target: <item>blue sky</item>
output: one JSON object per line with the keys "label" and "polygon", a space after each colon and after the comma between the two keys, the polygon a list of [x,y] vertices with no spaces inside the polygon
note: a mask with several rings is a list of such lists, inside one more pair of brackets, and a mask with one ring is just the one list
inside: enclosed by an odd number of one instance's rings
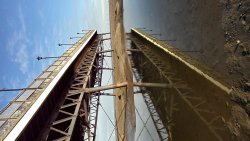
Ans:
{"label": "blue sky", "polygon": [[[60,56],[68,47],[59,47],[57,43],[73,43],[77,40],[69,40],[69,36],[78,36],[75,34],[83,29],[97,29],[99,33],[109,31],[107,0],[76,0],[72,1],[66,0],[1,0],[0,11],[0,21],[1,25],[0,32],[0,75],[0,88],[21,88],[25,87],[29,84],[50,64],[54,61],[53,59],[41,61],[38,62],[35,58],[38,56]],[[0,92],[0,108],[2,108],[12,99],[17,95],[17,92]]]}

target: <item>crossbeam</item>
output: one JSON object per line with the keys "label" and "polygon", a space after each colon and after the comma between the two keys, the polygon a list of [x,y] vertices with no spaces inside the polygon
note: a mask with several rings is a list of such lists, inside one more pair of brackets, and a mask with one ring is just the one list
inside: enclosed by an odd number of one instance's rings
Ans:
{"label": "crossbeam", "polygon": [[[86,88],[81,90],[81,92],[85,92],[89,93],[94,92],[106,90],[119,88],[124,87],[128,86],[127,85],[127,82],[123,82],[121,83],[115,84],[103,86],[91,88]],[[172,88],[172,85],[171,84],[163,83],[153,83],[137,82],[133,82],[133,86],[144,87],[151,87],[166,88]]]}
{"label": "crossbeam", "polygon": [[114,50],[105,50],[101,51],[96,52],[98,53],[103,53],[112,52]]}
{"label": "crossbeam", "polygon": [[170,84],[164,83],[152,83],[138,82],[134,82],[133,84],[134,86],[145,87],[151,87],[166,88],[171,88],[174,87]]}
{"label": "crossbeam", "polygon": [[97,87],[89,88],[82,89],[81,92],[85,92],[89,93],[93,92],[106,90],[118,88],[125,87],[127,86],[127,82],[122,82],[124,83],[121,83],[109,85]]}

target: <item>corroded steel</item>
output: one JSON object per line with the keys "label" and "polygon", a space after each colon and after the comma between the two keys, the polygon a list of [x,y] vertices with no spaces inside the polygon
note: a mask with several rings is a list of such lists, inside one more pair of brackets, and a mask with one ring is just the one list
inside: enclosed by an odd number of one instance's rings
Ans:
{"label": "corroded steel", "polygon": [[[66,95],[65,101],[63,103],[60,107],[57,116],[54,121],[53,121],[48,135],[47,140],[67,140],[65,141],[74,140],[84,140],[85,136],[88,136],[88,138],[94,137],[95,130],[93,130],[93,124],[91,120],[90,110],[95,112],[99,109],[93,109],[93,106],[97,105],[99,101],[99,96],[92,96],[95,94],[90,93],[80,92],[75,90],[80,90],[88,87],[92,87],[95,79],[91,79],[91,77],[95,77],[95,71],[93,66],[99,61],[97,56],[98,46],[100,43],[100,39],[96,38],[94,42],[88,49],[81,62],[80,61],[80,66],[77,70],[76,74],[73,79],[73,81]],[[86,135],[82,134],[86,130],[88,131]]]}
{"label": "corroded steel", "polygon": [[[89,110],[88,125],[86,129],[82,131],[85,133],[81,133],[84,135],[84,140],[93,141],[95,141],[96,137],[97,124],[98,118],[99,105],[100,97],[101,93],[99,92],[91,92],[93,93],[88,93],[89,97]],[[95,65],[97,66],[99,66],[94,69],[96,73],[96,76],[94,80],[93,80],[95,84],[93,85],[96,86],[101,86],[102,78],[102,69],[99,69],[99,67],[103,66],[103,62],[104,56],[103,54],[97,54],[97,57]],[[97,50],[100,51],[102,51],[104,46],[100,45]],[[81,127],[84,129],[86,126],[84,122],[81,122]],[[103,42],[99,43],[102,44],[102,43]]]}

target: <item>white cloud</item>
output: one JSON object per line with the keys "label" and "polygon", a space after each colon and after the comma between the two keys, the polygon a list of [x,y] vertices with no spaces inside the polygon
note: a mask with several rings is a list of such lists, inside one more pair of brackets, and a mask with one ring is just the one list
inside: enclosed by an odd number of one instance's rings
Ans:
{"label": "white cloud", "polygon": [[42,27],[43,25],[44,27],[47,21],[45,16],[41,9],[38,9],[38,15],[40,19]]}
{"label": "white cloud", "polygon": [[21,5],[19,5],[18,10],[18,17],[20,21],[22,30],[24,32],[26,32],[26,28],[24,16],[23,11]]}
{"label": "white cloud", "polygon": [[[28,38],[27,39],[26,28],[25,19],[21,5],[19,5],[17,12],[18,19],[21,26],[15,26],[16,29],[15,30],[13,34],[10,38],[7,43],[7,50],[10,54],[11,58],[11,60],[19,65],[19,69],[22,73],[26,73],[28,69],[28,51],[27,47],[30,42]],[[12,24],[14,23],[9,23]]]}
{"label": "white cloud", "polygon": [[23,73],[26,73],[28,69],[28,59],[27,46],[25,44],[21,44],[19,47],[18,52],[17,50],[16,55],[14,59],[14,62],[18,63],[20,66],[19,70],[20,69]]}
{"label": "white cloud", "polygon": [[18,88],[19,85],[20,87],[20,81],[19,77],[10,77],[9,80],[10,84],[10,88]]}

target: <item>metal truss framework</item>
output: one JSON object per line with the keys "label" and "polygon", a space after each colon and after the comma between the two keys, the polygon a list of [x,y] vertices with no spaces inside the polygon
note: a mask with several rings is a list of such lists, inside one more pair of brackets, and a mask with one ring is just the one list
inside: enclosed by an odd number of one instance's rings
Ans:
{"label": "metal truss framework", "polygon": [[[101,95],[100,92],[92,92],[94,93],[89,93],[89,97],[90,101],[89,106],[89,111],[90,109],[88,121],[89,121],[89,128],[86,128],[86,130],[84,130],[84,140],[93,141],[95,141],[96,137],[97,122],[98,116],[99,107],[100,95]],[[100,69],[103,65],[104,56],[101,52],[101,54],[97,54],[96,64],[95,68],[96,74],[96,76],[94,80],[95,83],[94,86],[101,86],[102,78],[102,69]],[[102,42],[101,41],[98,48],[98,52],[103,50]],[[83,122],[81,126],[83,127],[85,126]]]}
{"label": "metal truss framework", "polygon": [[[83,140],[94,141],[96,137],[96,131],[100,96],[102,95],[100,91],[107,89],[113,89],[127,86],[127,83],[121,84],[115,84],[111,86],[101,87],[102,72],[103,66],[103,58],[106,57],[102,54],[108,51],[103,51],[102,43],[103,39],[99,35],[94,40],[91,45],[85,46],[88,48],[82,59],[72,80],[62,104],[59,107],[58,112],[51,116],[55,119],[51,122],[49,130],[43,139],[50,140],[64,141],[77,140]],[[133,83],[134,86],[148,87],[155,87],[168,88],[174,91],[186,104],[205,125],[218,140],[223,140],[220,135],[221,131],[225,129],[220,127],[215,123],[221,122],[222,118],[215,113],[201,106],[207,103],[202,97],[192,95],[192,91],[188,87],[181,79],[177,78],[175,72],[172,70],[161,61],[157,55],[152,52],[149,45],[144,43],[138,38],[131,38],[132,42],[136,45],[137,49],[128,49],[128,51],[142,52],[145,56],[157,69],[161,76],[167,80],[168,84],[139,83]],[[172,140],[171,128],[174,126],[172,118],[173,118],[173,114],[177,109],[173,95],[170,94],[170,99],[172,99],[168,107],[164,109],[167,113],[167,125],[164,124],[160,117],[156,109],[157,103],[154,102],[149,94],[143,94],[144,99],[158,133],[161,140]],[[210,119],[205,118],[203,114],[210,114]],[[160,95],[157,100],[162,99]]]}
{"label": "metal truss framework", "polygon": [[[204,109],[204,107],[200,107],[207,102],[202,98],[197,96],[193,96],[190,88],[188,88],[188,85],[184,83],[181,79],[177,78],[176,77],[175,73],[167,66],[163,63],[155,53],[153,53],[148,45],[144,43],[140,40],[136,38],[131,38],[132,41],[136,46],[157,69],[160,74],[165,78],[167,79],[168,83],[173,85],[174,90],[181,98],[192,110],[196,115],[206,126],[217,139],[221,141],[223,140],[220,134],[218,133],[222,133],[220,132],[226,129],[222,128],[217,124],[215,123],[221,122],[222,118],[214,112],[207,109]],[[172,115],[174,111],[178,110],[176,106],[178,104],[173,101],[170,106],[164,110],[168,113],[167,118],[167,129],[169,136],[169,140],[172,140],[171,129],[174,124],[172,119]],[[209,119],[205,118],[203,114],[209,114],[211,118]],[[150,105],[151,107],[149,98],[146,94],[145,99],[146,97],[145,101],[149,100],[149,107]],[[154,121],[156,125],[157,123],[157,119]],[[162,131],[158,131],[158,133],[160,132]],[[159,99],[161,99],[160,96]]]}
{"label": "metal truss framework", "polygon": [[160,117],[156,109],[155,108],[155,107],[152,100],[151,99],[150,95],[147,93],[146,93],[142,95],[146,104],[150,114],[153,120],[153,122],[156,128],[157,134],[158,132],[159,137],[161,140],[162,141],[166,141],[170,140],[168,138],[168,134],[167,130]]}
{"label": "metal truss framework", "polygon": [[[96,30],[90,30],[85,36],[80,39],[73,45],[64,52],[62,56],[59,57],[44,71],[26,88],[22,90],[18,96],[2,111],[0,111],[0,140],[45,140],[47,136],[48,127],[51,123],[51,119],[53,119],[57,112],[56,109],[58,109],[58,105],[65,96],[65,88],[67,88],[69,81],[72,76],[71,73],[74,74],[74,71],[77,60],[81,54],[81,52],[85,51],[84,47],[89,44],[94,37],[96,37]],[[8,119],[1,119],[2,117],[8,117]],[[6,121],[2,124],[2,120]]]}
{"label": "metal truss framework", "polygon": [[[99,93],[90,93],[80,92],[78,91],[88,87],[92,87],[94,85],[101,85],[101,77],[102,73],[101,70],[95,69],[95,67],[102,64],[102,59],[98,59],[103,57],[98,55],[97,53],[100,49],[100,39],[97,38],[90,47],[87,52],[84,56],[79,68],[78,69],[74,78],[66,95],[65,100],[59,109],[59,113],[57,115],[50,128],[50,131],[48,135],[47,140],[61,140],[65,141],[74,140],[82,140],[86,139],[90,140],[94,140],[95,138],[97,119],[98,108],[99,98]],[[97,77],[94,76],[97,75]]]}
{"label": "metal truss framework", "polygon": [[[161,141],[166,141],[170,140],[168,138],[169,134],[159,115],[151,98],[150,95],[146,89],[147,88],[141,88],[142,94],[142,96],[144,100],[149,112],[152,119],[157,132],[159,137]],[[139,72],[134,71],[135,79],[138,81],[140,81],[140,77]],[[131,62],[133,61],[131,58]]]}

